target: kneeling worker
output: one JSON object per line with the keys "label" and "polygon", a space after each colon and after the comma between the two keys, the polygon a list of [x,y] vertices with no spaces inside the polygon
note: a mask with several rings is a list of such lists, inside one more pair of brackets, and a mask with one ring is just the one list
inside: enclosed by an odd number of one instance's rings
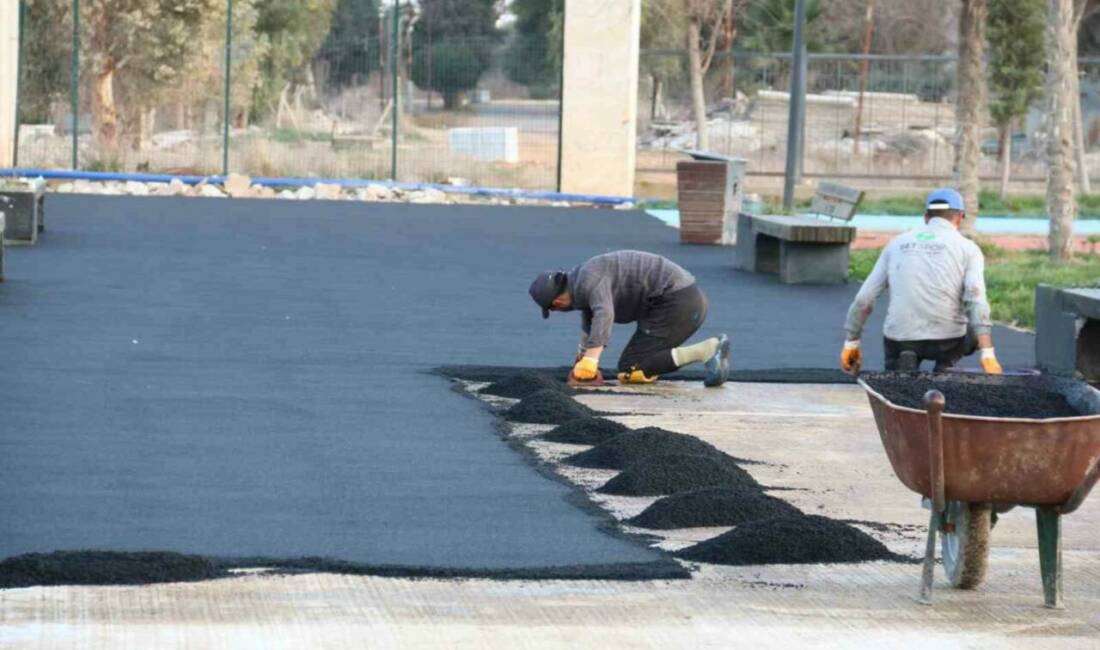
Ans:
{"label": "kneeling worker", "polygon": [[1003,371],[995,356],[991,335],[991,321],[984,280],[984,258],[979,247],[957,231],[965,216],[963,199],[955,189],[941,188],[929,193],[926,203],[925,224],[896,237],[884,249],[849,309],[845,326],[847,337],[841,355],[841,369],[852,374],[858,373],[861,365],[860,336],[877,297],[889,287],[890,297],[884,328],[885,370],[916,370],[922,360],[934,360],[936,372],[952,367],[963,357],[981,348],[981,364],[986,373],[999,374]]}
{"label": "kneeling worker", "polygon": [[542,310],[543,318],[548,318],[550,311],[580,311],[582,316],[582,339],[572,377],[581,382],[597,379],[599,359],[609,340],[613,323],[637,322],[637,329],[624,350],[618,364],[619,378],[622,383],[648,383],[689,363],[706,362],[705,386],[718,386],[726,381],[729,371],[730,342],[727,336],[714,337],[693,345],[680,347],[702,324],[707,314],[707,300],[690,273],[663,256],[637,251],[618,251],[597,256],[570,271],[547,271],[540,274],[530,286],[529,293]]}

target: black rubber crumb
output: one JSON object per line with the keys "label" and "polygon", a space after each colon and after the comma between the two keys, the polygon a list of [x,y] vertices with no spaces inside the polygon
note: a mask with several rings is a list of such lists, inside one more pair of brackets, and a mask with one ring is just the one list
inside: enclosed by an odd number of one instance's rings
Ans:
{"label": "black rubber crumb", "polygon": [[815,515],[792,515],[745,523],[726,533],[674,553],[678,557],[688,560],[716,564],[739,565],[835,563],[852,563],[880,560],[911,562],[911,558],[895,554],[879,542],[865,533],[845,523]]}
{"label": "black rubber crumb", "polygon": [[0,561],[0,588],[12,588],[52,585],[128,585],[204,580],[228,576],[228,572],[207,558],[170,552],[121,552],[81,550],[23,554]]}
{"label": "black rubber crumb", "polygon": [[587,418],[571,420],[542,435],[541,438],[547,441],[560,443],[590,445],[598,445],[631,430],[627,426],[605,418]]}
{"label": "black rubber crumb", "polygon": [[999,383],[996,378],[982,378],[976,379],[943,374],[872,373],[864,376],[864,381],[893,404],[924,410],[924,394],[934,388],[945,395],[945,413],[991,417],[1036,418],[1074,417],[1082,414],[1070,406],[1063,395],[1036,385],[1031,385],[1014,377],[1011,382]]}
{"label": "black rubber crumb", "polygon": [[478,392],[486,394],[509,398],[522,399],[540,390],[549,389],[569,394],[570,390],[564,382],[553,379],[543,372],[526,370],[517,372],[513,375],[496,381],[482,389]]}
{"label": "black rubber crumb", "polygon": [[760,488],[752,476],[734,463],[709,456],[678,454],[657,456],[638,461],[600,487],[597,491],[606,494],[629,496],[648,496],[669,495],[681,492],[712,487],[727,487],[745,489]]}
{"label": "black rubber crumb", "polygon": [[595,412],[559,391],[554,389],[542,389],[529,395],[503,413],[506,419],[517,422],[541,424],[561,424],[571,420],[592,417]]}
{"label": "black rubber crumb", "polygon": [[726,454],[710,444],[696,437],[669,431],[656,427],[647,427],[620,434],[589,450],[575,454],[564,459],[564,463],[580,467],[610,469],[622,469],[636,461],[672,454],[702,455],[727,461],[745,462]]}
{"label": "black rubber crumb", "polygon": [[710,488],[675,494],[656,501],[641,513],[625,522],[633,526],[662,530],[681,528],[716,526],[733,526],[756,520],[801,514],[796,507],[780,499],[767,495],[757,485],[746,488]]}

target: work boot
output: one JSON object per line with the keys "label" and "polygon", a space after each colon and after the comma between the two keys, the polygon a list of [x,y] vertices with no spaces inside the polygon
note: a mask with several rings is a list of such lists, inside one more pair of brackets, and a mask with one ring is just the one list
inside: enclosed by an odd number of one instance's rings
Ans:
{"label": "work boot", "polygon": [[634,370],[628,373],[624,372],[618,373],[618,378],[621,384],[648,384],[657,381],[658,377],[659,376],[647,377],[642,370]]}
{"label": "work boot", "polygon": [[728,378],[730,367],[730,360],[729,362],[731,344],[727,335],[722,334],[719,339],[718,347],[714,355],[705,364],[706,372],[703,384],[707,387],[716,387],[720,386],[726,382]]}

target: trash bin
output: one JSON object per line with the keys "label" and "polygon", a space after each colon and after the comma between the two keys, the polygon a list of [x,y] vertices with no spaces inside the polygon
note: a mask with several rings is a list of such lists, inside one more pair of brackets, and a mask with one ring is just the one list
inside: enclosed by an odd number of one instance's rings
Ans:
{"label": "trash bin", "polygon": [[742,210],[743,182],[747,161],[743,159],[696,151],[684,151],[693,159],[677,162],[677,184],[681,243],[694,244],[733,245],[736,239],[738,213]]}

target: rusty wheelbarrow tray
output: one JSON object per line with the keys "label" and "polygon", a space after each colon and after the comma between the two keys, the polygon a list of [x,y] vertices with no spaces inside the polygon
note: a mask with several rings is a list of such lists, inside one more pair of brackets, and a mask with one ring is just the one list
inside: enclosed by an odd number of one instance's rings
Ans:
{"label": "rusty wheelbarrow tray", "polygon": [[921,590],[921,602],[930,602],[936,532],[943,533],[943,565],[953,586],[970,589],[982,581],[988,552],[988,536],[996,513],[1018,505],[1036,507],[1040,561],[1046,605],[1053,607],[1061,606],[1061,571],[1060,516],[1078,508],[1100,477],[1100,392],[1082,382],[1053,376],[1001,377],[948,375],[937,377],[937,381],[977,384],[1014,384],[1060,393],[1081,416],[1043,419],[985,417],[944,413],[944,395],[934,389],[925,396],[925,410],[895,405],[860,378],[859,383],[867,393],[884,448],[897,476],[908,488],[931,500],[932,510]]}

